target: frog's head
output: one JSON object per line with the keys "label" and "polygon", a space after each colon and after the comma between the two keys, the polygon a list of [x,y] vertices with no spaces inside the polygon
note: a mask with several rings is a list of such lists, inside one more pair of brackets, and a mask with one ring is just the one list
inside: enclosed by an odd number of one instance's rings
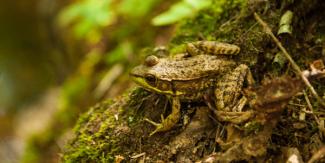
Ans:
{"label": "frog's head", "polygon": [[161,60],[157,57],[152,55],[146,58],[144,64],[136,67],[131,70],[130,75],[133,81],[134,81],[139,85],[148,90],[152,92],[158,93],[160,94],[173,95],[172,86],[171,81],[169,80],[164,79],[161,77],[164,70],[163,64],[161,64]]}

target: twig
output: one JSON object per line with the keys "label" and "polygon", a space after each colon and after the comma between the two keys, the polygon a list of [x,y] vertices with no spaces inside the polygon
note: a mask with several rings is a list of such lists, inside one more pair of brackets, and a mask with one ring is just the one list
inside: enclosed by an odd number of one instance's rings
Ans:
{"label": "twig", "polygon": [[318,125],[319,129],[319,133],[321,137],[325,132],[324,123],[323,124],[324,120],[320,120],[314,113],[314,110],[311,104],[307,94],[306,91],[303,91],[305,99],[309,108],[310,108],[312,114],[315,120]]}
{"label": "twig", "polygon": [[145,156],[146,153],[144,152],[130,157],[131,159],[135,159],[140,157]]}
{"label": "twig", "polygon": [[320,121],[318,117],[314,114],[314,110],[309,99],[307,94],[305,90],[302,92],[304,93],[304,97],[306,101],[307,105],[310,110],[310,111],[314,117],[315,120],[319,126],[321,126],[320,123]]}
{"label": "twig", "polygon": [[312,111],[313,113],[314,110],[309,99],[307,94],[305,90],[303,90],[304,97],[306,101],[307,105],[311,112]]}
{"label": "twig", "polygon": [[286,58],[288,59],[293,68],[296,72],[297,75],[301,77],[303,81],[316,99],[317,99],[318,102],[325,107],[325,103],[317,93],[306,77],[303,73],[300,68],[295,62],[284,47],[283,48],[282,44],[275,36],[272,32],[270,27],[267,24],[267,23],[262,20],[257,13],[254,13],[254,16],[256,20],[257,20],[260,25],[262,25],[266,33],[270,35],[273,40],[283,53]]}
{"label": "twig", "polygon": [[315,97],[319,103],[325,107],[325,103],[322,99],[320,96],[319,98],[319,96],[309,81],[303,73],[300,73],[300,76],[302,79],[313,95]]}

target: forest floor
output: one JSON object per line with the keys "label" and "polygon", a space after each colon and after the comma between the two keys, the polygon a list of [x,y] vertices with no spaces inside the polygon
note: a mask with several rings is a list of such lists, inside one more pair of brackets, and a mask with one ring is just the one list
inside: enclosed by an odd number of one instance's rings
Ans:
{"label": "forest floor", "polygon": [[[321,162],[321,156],[324,152],[324,104],[323,106],[325,87],[324,81],[325,35],[325,21],[324,16],[325,3],[319,0],[297,1],[273,1],[228,1],[224,3],[220,13],[220,5],[213,5],[208,9],[201,12],[194,18],[184,21],[179,28],[169,46],[172,55],[184,51],[184,43],[200,40],[211,40],[230,43],[237,45],[242,49],[239,55],[233,58],[236,62],[247,65],[250,69],[256,82],[256,86],[244,88],[242,92],[248,99],[248,103],[242,112],[217,112],[208,107],[204,102],[193,101],[181,103],[181,119],[174,128],[168,131],[149,136],[154,127],[143,119],[148,118],[158,122],[161,115],[167,116],[170,112],[170,105],[166,96],[155,93],[149,92],[141,88],[134,89],[120,97],[97,104],[81,117],[75,129],[75,137],[70,141],[65,150],[62,159],[66,161],[84,161],[95,162],[99,161],[156,162],[192,162],[196,161],[207,162],[230,162],[234,161],[263,162],[295,161],[300,162],[306,161],[313,162],[317,160]],[[246,115],[250,117],[243,120]]]}

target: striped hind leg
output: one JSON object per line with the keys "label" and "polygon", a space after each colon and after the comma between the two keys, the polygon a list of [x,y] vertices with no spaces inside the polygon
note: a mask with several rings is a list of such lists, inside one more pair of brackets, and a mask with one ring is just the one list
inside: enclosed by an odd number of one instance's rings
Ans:
{"label": "striped hind leg", "polygon": [[246,97],[242,96],[241,99],[238,99],[242,93],[242,89],[245,78],[250,86],[252,83],[253,85],[254,81],[250,71],[247,65],[241,64],[228,74],[225,74],[222,78],[217,81],[215,92],[216,102],[216,107],[218,110],[229,111],[241,111],[244,106],[245,105],[247,100]]}
{"label": "striped hind leg", "polygon": [[231,44],[213,41],[198,41],[196,42],[188,43],[186,46],[186,50],[188,54],[192,56],[196,55],[205,54],[220,55],[218,54],[227,55],[236,55],[240,52],[240,48],[238,46]]}

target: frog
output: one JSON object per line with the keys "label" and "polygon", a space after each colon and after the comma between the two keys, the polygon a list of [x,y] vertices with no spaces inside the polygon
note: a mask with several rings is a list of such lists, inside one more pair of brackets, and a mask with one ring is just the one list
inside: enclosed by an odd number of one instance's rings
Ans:
{"label": "frog", "polygon": [[249,67],[245,64],[238,64],[231,56],[235,56],[240,53],[240,48],[236,45],[227,43],[212,41],[198,41],[185,44],[185,52],[169,57],[162,58],[152,55],[147,56],[143,64],[135,67],[131,70],[130,75],[133,81],[148,91],[164,95],[171,101],[171,113],[165,118],[161,114],[161,123],[155,122],[147,118],[144,119],[156,127],[156,129],[150,133],[150,137],[156,133],[171,130],[178,122],[181,116],[181,102],[205,101],[205,97],[210,96],[214,97],[214,109],[226,111],[236,110],[240,111],[246,103],[246,99],[241,92],[245,79],[252,85],[251,73]]}

